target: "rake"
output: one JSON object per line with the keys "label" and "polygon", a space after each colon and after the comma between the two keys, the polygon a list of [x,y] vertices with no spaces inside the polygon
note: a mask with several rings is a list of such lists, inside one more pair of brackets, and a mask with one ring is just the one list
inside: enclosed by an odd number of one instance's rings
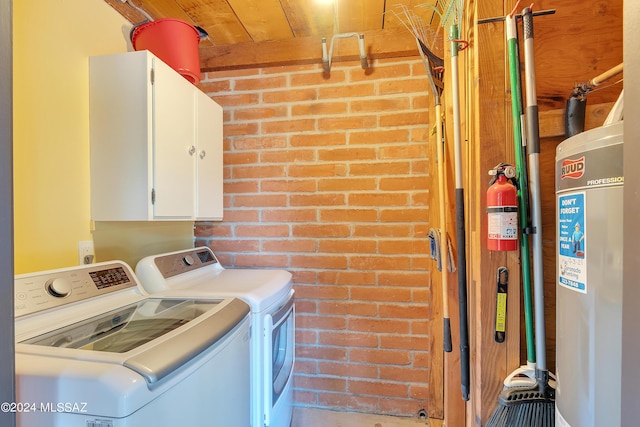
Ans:
{"label": "rake", "polygon": [[437,33],[427,26],[421,17],[404,5],[395,5],[400,9],[399,13],[392,11],[408,31],[414,36],[429,82],[435,100],[437,159],[437,164],[439,187],[439,211],[440,233],[436,233],[439,241],[440,253],[446,255],[440,256],[441,262],[444,328],[443,334],[444,342],[443,346],[445,352],[452,352],[452,347],[450,320],[447,294],[448,290],[448,271],[454,270],[449,266],[448,247],[448,240],[446,228],[445,199],[445,187],[444,160],[442,130],[441,96],[443,91],[444,60],[432,52],[437,39]]}
{"label": "rake", "polygon": [[460,110],[460,93],[458,71],[458,54],[460,49],[459,30],[459,24],[462,20],[464,0],[436,0],[435,4],[426,3],[420,6],[431,8],[439,17],[442,27],[449,26],[449,33],[451,64],[453,128],[455,171],[456,223],[459,307],[461,388],[463,400],[468,401],[470,389],[470,360],[467,292],[465,215],[465,199],[462,181],[462,152]]}

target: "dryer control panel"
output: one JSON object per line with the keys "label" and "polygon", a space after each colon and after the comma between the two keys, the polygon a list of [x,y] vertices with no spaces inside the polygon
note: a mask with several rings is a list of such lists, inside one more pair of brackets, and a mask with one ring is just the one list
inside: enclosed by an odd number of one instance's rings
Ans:
{"label": "dryer control panel", "polygon": [[87,299],[128,288],[137,287],[137,282],[131,268],[123,262],[115,261],[71,268],[47,271],[30,274],[16,275],[14,283],[14,303],[15,317],[21,316]]}
{"label": "dryer control panel", "polygon": [[210,249],[206,247],[201,247],[193,249],[175,252],[155,257],[153,261],[160,274],[166,279],[191,271],[212,265],[219,265],[218,260]]}

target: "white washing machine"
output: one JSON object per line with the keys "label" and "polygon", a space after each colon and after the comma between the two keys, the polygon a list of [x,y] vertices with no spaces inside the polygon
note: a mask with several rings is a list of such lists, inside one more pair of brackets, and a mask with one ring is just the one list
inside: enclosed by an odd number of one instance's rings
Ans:
{"label": "white washing machine", "polygon": [[196,299],[175,294],[171,297],[147,295],[139,285],[131,268],[123,262],[115,261],[15,276],[16,402],[3,404],[2,411],[16,411],[18,427],[82,427],[199,426],[203,425],[246,427],[250,425],[250,376],[250,306],[238,298],[208,298]]}
{"label": "white washing machine", "polygon": [[281,270],[253,269],[226,269],[222,267],[212,251],[207,246],[147,257],[139,261],[136,268],[136,274],[147,292],[152,294],[160,292],[165,295],[187,292],[194,297],[239,297],[251,305],[251,399],[252,427],[289,427],[292,421],[293,401],[292,378],[294,363],[294,310],[292,276],[289,272]]}

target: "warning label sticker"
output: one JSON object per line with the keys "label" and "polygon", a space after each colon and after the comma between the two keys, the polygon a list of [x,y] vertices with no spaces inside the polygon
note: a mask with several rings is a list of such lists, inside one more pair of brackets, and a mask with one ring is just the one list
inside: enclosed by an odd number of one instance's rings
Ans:
{"label": "warning label sticker", "polygon": [[559,246],[558,260],[559,264],[558,279],[559,285],[583,293],[587,293],[587,266],[586,257],[587,233],[585,219],[585,191],[561,195],[558,199],[558,236]]}
{"label": "warning label sticker", "polygon": [[495,213],[489,212],[488,215],[488,235],[489,239],[502,240],[518,240],[518,216],[517,207],[514,206],[512,211],[507,211]]}

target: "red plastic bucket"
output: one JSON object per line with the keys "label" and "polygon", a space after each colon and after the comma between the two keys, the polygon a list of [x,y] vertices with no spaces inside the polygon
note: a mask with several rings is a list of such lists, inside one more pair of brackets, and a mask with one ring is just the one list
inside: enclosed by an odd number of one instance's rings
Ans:
{"label": "red plastic bucket", "polygon": [[142,50],[148,50],[166,63],[193,84],[197,85],[200,80],[200,65],[198,45],[200,40],[200,35],[197,29],[188,23],[177,19],[166,18],[152,21],[142,24],[134,28],[131,34],[132,47],[137,51]]}

